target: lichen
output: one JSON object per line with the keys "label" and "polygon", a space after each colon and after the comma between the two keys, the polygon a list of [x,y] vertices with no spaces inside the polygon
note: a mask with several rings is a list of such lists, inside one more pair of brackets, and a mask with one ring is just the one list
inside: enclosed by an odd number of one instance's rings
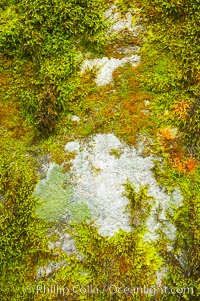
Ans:
{"label": "lichen", "polygon": [[37,186],[34,195],[41,200],[40,204],[37,208],[36,212],[39,218],[44,219],[49,221],[53,221],[59,218],[63,214],[63,210],[65,210],[69,204],[70,198],[72,191],[72,187],[69,181],[69,176],[63,173],[60,165],[52,164],[49,169],[47,174],[47,178],[42,180]]}

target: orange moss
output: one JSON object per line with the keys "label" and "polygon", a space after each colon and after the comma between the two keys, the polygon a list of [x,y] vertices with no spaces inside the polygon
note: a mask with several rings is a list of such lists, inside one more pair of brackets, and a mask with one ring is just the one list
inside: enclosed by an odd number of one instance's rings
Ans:
{"label": "orange moss", "polygon": [[188,158],[186,162],[185,163],[186,169],[191,173],[193,173],[195,170],[197,166],[197,163],[195,159],[193,158]]}
{"label": "orange moss", "polygon": [[169,155],[170,160],[170,166],[174,169],[182,173],[186,173],[187,172],[191,174],[194,172],[197,166],[197,163],[195,159],[191,157],[186,156],[183,147],[181,147],[176,141],[176,143],[172,149],[170,150],[168,149],[167,151]]}
{"label": "orange moss", "polygon": [[173,104],[172,108],[172,112],[175,117],[183,119],[186,119],[188,114],[188,110],[191,104],[191,101],[187,100],[181,100],[177,102],[178,103]]}
{"label": "orange moss", "polygon": [[158,136],[158,141],[160,145],[161,149],[169,155],[169,165],[174,169],[180,172],[181,173],[187,173],[185,172],[193,173],[197,167],[197,163],[195,159],[187,155],[185,151],[184,147],[182,144],[181,137],[178,137],[176,131],[175,132],[173,128],[168,127],[160,129]]}
{"label": "orange moss", "polygon": [[173,158],[171,163],[171,167],[176,170],[182,173],[183,172],[187,171],[186,170],[184,162],[181,160],[179,159],[181,158]]}
{"label": "orange moss", "polygon": [[9,103],[3,104],[0,108],[0,125],[2,134],[3,134],[10,138],[18,138],[20,139],[21,137],[26,135],[27,129],[28,128],[25,128],[23,119],[19,111],[19,109],[16,105],[11,102],[7,102]]}
{"label": "orange moss", "polygon": [[165,128],[161,128],[160,130],[159,137],[160,135],[160,139],[161,141],[168,140],[172,140],[176,138],[177,130],[176,128],[166,127]]}
{"label": "orange moss", "polygon": [[83,80],[80,86],[84,93],[84,97],[80,97],[78,101],[70,104],[73,112],[80,117],[80,122],[76,124],[73,133],[73,138],[80,138],[89,135],[101,132],[107,133],[112,132],[120,138],[130,145],[136,143],[136,139],[139,133],[144,132],[150,132],[154,129],[150,112],[151,107],[145,100],[151,100],[152,96],[140,90],[140,84],[137,79],[140,71],[139,67],[135,68],[128,64],[126,66],[117,68],[113,74],[113,83],[98,88],[93,81],[85,82],[85,78],[81,79]]}
{"label": "orange moss", "polygon": [[189,172],[190,174],[194,173],[195,169],[196,169],[197,163],[193,158],[173,158],[172,162],[171,160],[171,165],[173,169],[180,171],[178,172],[184,173]]}

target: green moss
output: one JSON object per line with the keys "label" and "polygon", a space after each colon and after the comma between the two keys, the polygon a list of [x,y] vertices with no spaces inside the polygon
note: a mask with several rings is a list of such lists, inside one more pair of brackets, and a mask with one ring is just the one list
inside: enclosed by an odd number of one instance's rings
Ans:
{"label": "green moss", "polygon": [[[182,142],[188,147],[191,156],[199,159],[199,83],[198,50],[197,44],[193,40],[197,35],[193,10],[197,11],[197,0],[170,4],[165,1],[140,1],[144,7],[142,14],[146,12],[147,22],[153,18],[154,36],[162,29],[161,33],[150,46],[149,39],[143,47],[141,64],[137,68],[127,65],[114,71],[112,85],[96,87],[93,80],[94,74],[88,72],[81,76],[77,71],[79,64],[79,51],[83,52],[87,50],[86,44],[100,46],[104,41],[104,26],[101,22],[105,6],[102,1],[79,1],[83,8],[90,3],[86,15],[72,13],[78,11],[73,1],[61,1],[58,6],[50,6],[48,10],[44,0],[31,2],[23,1],[19,6],[29,14],[18,13],[14,5],[3,11],[3,34],[4,54],[1,80],[3,84],[2,94],[5,98],[2,103],[1,112],[2,147],[8,151],[1,160],[2,178],[3,201],[1,201],[0,229],[2,233],[0,244],[3,272],[0,279],[2,284],[1,300],[18,300],[41,299],[55,300],[57,295],[30,296],[26,289],[35,282],[39,264],[47,259],[47,239],[43,221],[55,221],[67,210],[76,226],[72,230],[77,249],[84,257],[83,261],[79,258],[65,259],[69,264],[57,271],[53,277],[47,280],[51,284],[62,283],[64,287],[93,284],[99,288],[105,285],[134,286],[154,285],[157,281],[156,274],[163,262],[168,273],[162,284],[168,287],[193,287],[197,292],[199,263],[199,198],[200,176],[199,162],[195,162],[196,167],[174,168],[170,161],[177,159],[182,165],[178,138],[172,139],[163,145],[163,138],[160,134],[160,128],[178,128]],[[137,194],[131,185],[126,185],[126,195],[130,201],[128,208],[132,232],[120,232],[111,238],[101,237],[95,227],[80,222],[91,219],[91,212],[85,203],[69,203],[72,190],[68,176],[63,173],[60,165],[55,165],[47,178],[42,180],[34,193],[41,201],[36,211],[39,221],[34,215],[37,200],[31,196],[37,179],[32,169],[35,163],[25,162],[41,150],[59,164],[66,162],[65,169],[69,168],[69,157],[62,146],[69,141],[102,132],[107,133],[112,132],[129,144],[134,144],[139,133],[153,136],[155,142],[148,146],[160,158],[154,166],[154,173],[160,185],[171,191],[178,186],[184,198],[182,205],[173,214],[169,211],[169,217],[177,230],[177,237],[173,244],[163,235],[156,245],[143,240],[145,230],[144,226],[150,207],[146,188],[141,188]],[[112,295],[107,291],[100,294],[78,295],[72,296],[72,300],[134,300],[177,300],[177,295],[150,296]],[[106,55],[120,57],[114,46],[141,45],[141,37],[133,37],[127,33],[123,33],[110,43]],[[71,5],[72,24],[78,24],[71,31],[63,29],[63,18],[68,23],[63,7]],[[23,113],[27,122],[32,123],[43,132],[53,132],[55,122],[60,122],[56,132],[47,140],[46,136],[41,137],[34,131],[32,125],[28,127],[21,113]],[[116,4],[123,14],[134,5],[126,0],[117,0]],[[46,19],[50,22],[36,22],[33,27],[24,23],[36,20],[38,16]],[[73,123],[67,111],[80,116],[80,123]],[[184,295],[179,297],[183,300],[197,300],[196,291],[194,296]],[[186,104],[191,103],[185,114],[181,109],[180,104]],[[120,158],[118,149],[112,149],[110,154]],[[182,14],[176,12],[173,6],[189,17],[182,21]],[[162,14],[162,18],[157,18],[158,13],[164,12],[172,7],[168,14]],[[91,165],[92,172],[97,173],[101,171]],[[178,28],[182,33],[171,38]],[[14,154],[19,150],[24,154],[19,157]],[[161,50],[161,41],[168,52]],[[146,107],[145,100],[150,100],[150,105]],[[77,39],[77,29],[80,36],[80,44]],[[100,16],[95,8],[100,6]],[[45,27],[47,23],[49,27],[47,34]],[[185,266],[180,266],[180,262],[186,262]],[[30,8],[33,13],[30,21]],[[66,34],[70,35],[70,39],[66,39]],[[97,28],[97,35],[92,35]],[[167,247],[172,244],[172,251]],[[20,58],[15,54],[20,52]],[[178,112],[174,115],[175,107]]]}
{"label": "green moss", "polygon": [[[135,287],[135,286],[142,287],[148,283],[149,287],[154,286],[157,280],[156,272],[162,265],[162,261],[157,252],[154,243],[143,242],[143,234],[136,232],[137,233],[121,231],[111,238],[105,237],[100,235],[95,227],[92,224],[84,223],[74,225],[71,230],[71,234],[74,239],[77,250],[82,254],[83,259],[75,258],[71,258],[70,264],[57,271],[54,279],[49,279],[48,287],[54,284],[53,282],[59,281],[63,286],[67,284],[67,288],[71,288],[68,296],[73,300],[85,300],[89,301],[112,300],[124,300],[128,301],[137,300],[145,301],[150,300],[160,300],[159,296],[156,296],[157,299],[150,299],[150,297],[144,295],[142,299],[140,295],[135,295],[133,300],[133,294],[126,294],[120,291],[116,294],[110,294],[109,287]],[[74,294],[72,289],[75,283],[77,290],[82,287],[94,287],[98,288],[98,293],[84,293]]]}
{"label": "green moss", "polygon": [[135,188],[131,182],[127,181],[123,186],[125,187],[125,191],[124,196],[126,196],[127,197],[129,201],[129,205],[127,207],[129,213],[130,211],[130,224],[138,233],[140,228],[140,227],[144,227],[147,218],[148,218],[152,204],[153,200],[154,202],[154,198],[148,195],[148,186],[140,186],[139,190],[140,191],[136,192]]}
{"label": "green moss", "polygon": [[1,198],[0,203],[0,231],[1,235],[0,242],[0,282],[1,300],[4,301],[8,300],[8,295],[13,301],[24,300],[33,300],[34,298],[31,293],[27,291],[27,287],[36,284],[37,281],[38,267],[42,265],[48,264],[49,260],[53,261],[52,251],[47,248],[50,241],[47,237],[47,230],[46,223],[39,221],[35,214],[35,208],[37,204],[37,199],[32,196],[37,178],[32,160],[23,154],[23,150],[16,149],[15,153],[10,151],[4,151],[0,156],[0,194]]}
{"label": "green moss", "polygon": [[119,159],[123,152],[121,149],[110,149],[112,150],[108,153],[111,155],[112,155],[117,159]]}

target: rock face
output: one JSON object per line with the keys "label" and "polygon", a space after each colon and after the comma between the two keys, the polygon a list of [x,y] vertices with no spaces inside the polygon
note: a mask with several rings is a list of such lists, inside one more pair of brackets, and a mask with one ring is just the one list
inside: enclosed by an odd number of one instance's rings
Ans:
{"label": "rock face", "polygon": [[[60,217],[61,221],[69,221],[80,222],[83,220],[94,220],[96,225],[99,229],[99,233],[106,236],[111,236],[116,232],[122,229],[126,231],[130,231],[129,216],[126,210],[128,203],[127,197],[123,196],[124,190],[124,184],[129,180],[138,191],[141,185],[149,185],[149,194],[155,200],[149,217],[147,221],[148,232],[145,239],[155,240],[158,237],[156,232],[163,224],[165,231],[169,238],[173,239],[175,234],[175,228],[169,222],[166,217],[166,211],[172,205],[175,207],[180,205],[182,197],[178,191],[168,194],[158,186],[152,172],[154,156],[143,157],[140,155],[141,145],[137,149],[128,146],[121,142],[117,137],[111,134],[99,134],[92,137],[86,141],[72,141],[66,144],[65,149],[68,152],[75,152],[75,158],[70,160],[72,165],[67,174],[68,178],[63,180],[62,176],[55,167],[47,172],[47,178],[37,189],[37,196],[46,201],[43,208],[38,211],[42,217],[54,215],[57,220],[58,214],[62,212]],[[82,66],[81,71],[83,73],[88,69],[96,68],[97,74],[95,81],[98,86],[106,85],[112,81],[112,76],[113,72],[116,68],[124,65],[129,62],[135,67],[140,61],[139,46],[128,46],[119,50],[125,55],[122,59],[106,57],[100,58],[85,59]],[[113,4],[107,12],[107,18],[111,21],[112,25],[108,34],[112,35],[119,34],[124,30],[129,32],[133,36],[137,36],[142,30],[140,26],[134,23],[131,13],[127,13],[122,19],[117,9]],[[79,116],[72,116],[72,122],[79,122]],[[146,103],[147,107],[149,103],[147,99]],[[54,216],[49,219],[54,220]],[[148,113],[147,109],[144,113]],[[50,173],[54,173],[52,177]]]}
{"label": "rock face", "polygon": [[110,236],[121,229],[126,231],[130,231],[129,220],[129,215],[125,211],[128,201],[123,195],[124,189],[123,185],[127,180],[131,181],[138,191],[140,185],[149,185],[149,193],[155,200],[150,216],[147,221],[148,233],[146,237],[155,240],[157,237],[156,231],[161,226],[155,219],[156,214],[164,225],[164,229],[167,235],[173,240],[175,229],[167,220],[165,213],[168,208],[172,205],[179,206],[183,197],[176,191],[168,195],[158,187],[151,170],[154,165],[152,156],[144,158],[139,155],[135,148],[126,145],[120,142],[118,138],[112,134],[99,134],[92,137],[90,141],[86,142],[77,141],[66,143],[65,150],[71,152],[75,152],[77,156],[72,160],[71,175],[71,183],[74,188],[71,197],[71,204],[86,204],[91,212],[91,216],[99,230],[101,235]]}
{"label": "rock face", "polygon": [[174,207],[181,205],[182,197],[178,191],[175,191],[169,195],[162,190],[158,185],[152,173],[153,164],[154,157],[150,156],[144,158],[139,154],[142,148],[141,144],[137,150],[133,147],[129,147],[112,134],[99,134],[92,137],[87,141],[73,141],[66,144],[65,151],[75,153],[75,158],[70,160],[72,165],[70,171],[65,175],[61,172],[61,168],[58,165],[50,164],[47,174],[47,178],[41,181],[36,188],[36,196],[45,201],[43,205],[38,209],[38,215],[42,218],[50,220],[59,220],[63,222],[73,221],[78,223],[84,220],[94,220],[96,225],[99,229],[99,233],[106,236],[111,236],[121,229],[125,231],[130,231],[129,219],[129,215],[126,209],[128,204],[128,199],[123,195],[124,191],[124,185],[129,180],[138,191],[141,185],[149,185],[148,194],[154,198],[150,215],[147,221],[148,232],[146,235],[146,239],[156,240],[158,236],[156,232],[161,226],[161,222],[164,231],[169,238],[173,240],[175,233],[175,227],[166,219],[166,212],[172,204]]}
{"label": "rock face", "polygon": [[100,58],[90,59],[85,60],[83,64],[81,70],[83,74],[87,69],[90,70],[94,68],[98,69],[97,70],[97,76],[95,80],[96,84],[100,86],[108,84],[112,81],[112,75],[115,69],[123,66],[127,63],[129,63],[133,66],[137,66],[140,61],[140,56],[135,54],[135,55],[128,56],[121,59],[112,58],[108,59],[110,58],[105,57],[101,59]]}
{"label": "rock face", "polygon": [[[118,58],[110,58],[106,57],[100,58],[85,59],[81,67],[81,72],[83,73],[87,70],[91,70],[95,68],[97,74],[96,75],[95,81],[98,86],[102,86],[108,84],[112,81],[112,75],[116,68],[123,66],[128,63],[129,63],[134,67],[138,65],[140,61],[140,57],[139,53],[140,47],[135,45],[126,45],[126,47],[121,46],[118,50],[119,53],[124,54],[124,57],[120,59]],[[141,25],[136,25],[137,22],[133,20],[133,16],[131,12],[126,13],[124,16],[121,15],[116,5],[111,5],[109,9],[106,12],[106,17],[110,24],[109,31],[108,29],[107,35],[113,37],[116,35],[120,35],[120,33],[127,32],[133,37],[137,37],[142,30]]]}

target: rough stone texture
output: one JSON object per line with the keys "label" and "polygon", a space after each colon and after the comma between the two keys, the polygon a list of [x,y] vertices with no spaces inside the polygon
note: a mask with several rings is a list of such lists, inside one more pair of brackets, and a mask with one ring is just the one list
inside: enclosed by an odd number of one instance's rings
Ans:
{"label": "rough stone texture", "polygon": [[127,63],[131,63],[132,66],[137,66],[137,65],[140,61],[140,56],[138,55],[130,55],[132,56],[128,56],[121,59],[112,58],[110,59],[106,57],[102,58],[97,58],[89,60],[90,59],[85,60],[82,66],[81,71],[83,74],[87,69],[91,70],[95,67],[97,70],[97,76],[95,80],[96,84],[99,86],[109,84],[112,80],[112,75],[115,69],[119,67],[123,66]]}
{"label": "rough stone texture", "polygon": [[140,25],[134,24],[133,20],[133,16],[131,12],[127,12],[126,14],[122,16],[122,15],[118,10],[116,6],[117,5],[111,5],[109,9],[106,12],[106,16],[109,22],[111,22],[111,27],[110,25],[109,31],[112,35],[114,34],[118,34],[123,31],[126,30],[130,32],[135,36],[137,36],[141,30],[142,29]]}
{"label": "rough stone texture", "polygon": [[[140,185],[149,185],[149,194],[155,198],[155,203],[152,209],[151,214],[147,221],[147,226],[149,231],[146,237],[155,240],[157,236],[156,232],[161,225],[156,220],[157,215],[164,225],[164,230],[169,237],[173,240],[175,233],[175,228],[167,220],[165,213],[168,208],[172,205],[179,206],[183,197],[176,191],[169,195],[164,192],[157,184],[151,170],[154,165],[152,156],[142,157],[138,154],[135,148],[126,145],[120,142],[118,138],[112,134],[99,134],[92,137],[90,141],[86,142],[79,142],[79,148],[77,141],[68,143],[65,148],[69,151],[76,150],[77,156],[72,160],[71,175],[71,183],[74,188],[71,198],[72,203],[80,202],[87,204],[91,211],[92,217],[99,228],[99,232],[103,235],[110,236],[120,229],[130,232],[129,217],[125,210],[128,203],[127,199],[122,195],[124,191],[123,185],[127,180],[131,181],[138,191]],[[122,153],[119,158],[112,154],[112,149],[120,150]]]}
{"label": "rough stone texture", "polygon": [[[181,204],[182,198],[178,190],[175,191],[169,195],[162,189],[158,186],[151,170],[154,165],[154,156],[148,156],[144,157],[142,150],[146,144],[146,139],[138,138],[139,146],[137,150],[133,147],[129,147],[112,134],[97,134],[88,140],[78,141],[72,141],[66,144],[65,150],[76,154],[75,158],[71,159],[72,167],[66,178],[61,172],[58,165],[51,163],[47,172],[47,177],[40,182],[36,188],[36,196],[45,201],[37,210],[39,216],[48,220],[59,220],[62,225],[62,231],[58,231],[60,238],[54,244],[59,246],[66,252],[72,253],[75,249],[73,240],[66,233],[68,221],[79,222],[86,220],[94,220],[100,234],[106,236],[111,236],[121,229],[130,232],[129,215],[126,209],[128,202],[127,198],[123,196],[124,190],[123,184],[128,180],[139,190],[140,185],[149,185],[149,195],[154,197],[153,206],[149,217],[146,224],[148,229],[145,239],[155,240],[158,238],[157,231],[161,226],[166,234],[170,239],[174,239],[175,235],[175,227],[166,219],[166,211],[172,205],[177,207]],[[67,188],[63,185],[67,178]],[[156,219],[159,218],[160,222]]]}
{"label": "rough stone texture", "polygon": [[[137,150],[122,143],[112,134],[99,134],[94,136],[88,141],[72,141],[66,144],[65,150],[76,154],[75,158],[71,160],[72,166],[70,172],[70,184],[73,188],[70,198],[70,201],[66,203],[66,208],[62,208],[62,221],[72,220],[79,221],[90,218],[94,219],[99,231],[103,235],[110,236],[120,229],[130,232],[129,218],[128,214],[125,210],[128,204],[128,200],[123,195],[124,189],[123,185],[127,180],[131,181],[138,191],[140,185],[149,185],[149,195],[155,198],[155,202],[152,208],[150,216],[147,222],[148,232],[145,238],[155,240],[157,236],[156,232],[162,225],[156,221],[157,216],[162,222],[165,232],[173,240],[175,233],[175,227],[166,219],[166,210],[172,205],[179,206],[183,199],[178,190],[169,195],[162,189],[157,184],[152,172],[154,157],[150,156],[143,157],[144,148],[141,142]],[[126,56],[120,59],[104,57],[105,58],[86,59],[81,68],[82,74],[88,69],[96,68],[97,74],[95,81],[98,86],[109,84],[112,80],[113,71],[117,68],[129,63],[135,66],[140,62],[139,47],[130,45],[119,50]],[[119,34],[124,31],[128,31],[133,36],[138,36],[142,28],[133,22],[132,16],[130,12],[122,17],[117,10],[116,5],[111,5],[110,9],[105,14],[112,24],[107,35],[114,35]],[[60,242],[65,251],[73,249],[69,242],[69,238],[62,232]],[[47,179],[43,180],[43,184],[49,180],[51,172],[53,172],[51,164],[47,173]],[[79,116],[72,116],[73,122],[79,122]],[[148,113],[149,99],[145,103],[147,107],[146,113]],[[115,156],[114,148],[120,156]],[[59,193],[53,193],[54,197],[59,196]]]}
{"label": "rough stone texture", "polygon": [[[139,52],[140,48],[139,46],[128,46],[124,47],[120,47],[119,52],[125,55],[122,59],[110,58],[107,57],[90,59],[86,59],[83,63],[81,67],[81,72],[83,73],[87,70],[91,70],[96,67],[97,75],[95,81],[98,86],[109,84],[112,80],[112,75],[115,69],[123,66],[127,63],[129,63],[133,66],[137,66],[140,61],[140,57],[137,53]],[[137,25],[138,24],[133,24],[133,20],[131,12],[128,12],[124,17],[120,14],[115,5],[111,5],[111,7],[107,10],[106,15],[107,19],[112,23],[109,29],[108,35],[112,35],[111,36],[120,34],[120,32],[127,31],[133,36],[138,36],[141,30],[141,26]]]}

